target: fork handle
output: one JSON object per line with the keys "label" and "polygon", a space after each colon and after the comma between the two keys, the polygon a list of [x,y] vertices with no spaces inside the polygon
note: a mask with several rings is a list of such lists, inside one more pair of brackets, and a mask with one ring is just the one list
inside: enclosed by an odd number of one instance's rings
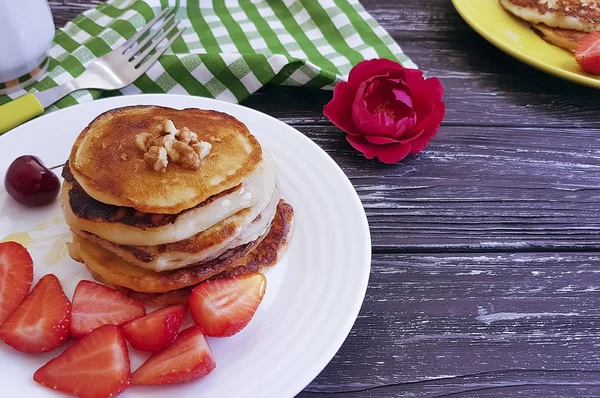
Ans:
{"label": "fork handle", "polygon": [[45,109],[35,95],[31,94],[27,94],[0,106],[0,135],[17,126],[43,113]]}

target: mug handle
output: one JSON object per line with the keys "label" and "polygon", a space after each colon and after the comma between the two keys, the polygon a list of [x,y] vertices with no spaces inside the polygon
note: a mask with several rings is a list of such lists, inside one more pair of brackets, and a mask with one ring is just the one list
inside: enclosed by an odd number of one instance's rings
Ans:
{"label": "mug handle", "polygon": [[3,105],[0,106],[0,135],[25,122],[43,113],[44,112],[44,108],[35,95],[29,93]]}

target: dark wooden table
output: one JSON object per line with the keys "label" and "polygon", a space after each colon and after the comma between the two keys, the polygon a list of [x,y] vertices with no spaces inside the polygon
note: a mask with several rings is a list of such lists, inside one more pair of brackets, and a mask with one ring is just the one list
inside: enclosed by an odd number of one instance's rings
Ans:
{"label": "dark wooden table", "polygon": [[[517,62],[483,40],[464,23],[447,0],[362,0],[363,4],[427,74],[441,78],[446,90],[447,114],[440,132],[423,153],[392,167],[366,160],[347,144],[342,133],[321,114],[332,93],[269,85],[243,103],[276,117],[297,128],[325,149],[348,175],[362,199],[371,226],[373,249],[371,280],[362,310],[348,339],[327,368],[306,389],[300,397],[515,397],[600,397],[600,92],[558,80]],[[87,0],[52,0],[51,4],[58,27],[95,2]]]}

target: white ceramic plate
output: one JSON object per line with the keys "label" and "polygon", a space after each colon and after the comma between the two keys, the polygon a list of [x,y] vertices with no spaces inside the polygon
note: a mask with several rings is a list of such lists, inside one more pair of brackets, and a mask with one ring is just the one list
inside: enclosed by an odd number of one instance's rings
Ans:
{"label": "white ceramic plate", "polygon": [[[365,294],[370,270],[371,251],[369,230],[365,214],[357,194],[343,172],[325,152],[295,129],[269,116],[241,106],[198,97],[167,95],[143,95],[111,98],[69,108],[36,119],[0,137],[0,177],[4,175],[10,163],[19,155],[30,154],[38,156],[49,166],[64,163],[76,136],[97,115],[110,109],[127,105],[150,104],[179,108],[194,107],[228,112],[241,120],[278,162],[283,196],[295,209],[296,225],[294,235],[287,254],[278,265],[266,273],[268,282],[266,295],[250,325],[237,335],[226,339],[209,339],[217,364],[216,370],[203,379],[185,384],[155,387],[131,387],[123,393],[124,397],[291,397],[298,393],[317,376],[339,349],[355,321]],[[0,187],[0,240],[7,236],[27,243],[35,263],[35,282],[46,273],[55,273],[63,284],[66,294],[71,298],[77,281],[91,278],[83,266],[70,259],[63,244],[70,239],[58,202],[42,208],[26,209],[15,202]],[[60,395],[38,385],[31,379],[35,370],[63,351],[65,346],[44,355],[28,355],[17,352],[0,342],[0,352],[2,397],[54,397]],[[147,355],[132,351],[132,371],[140,365]]]}

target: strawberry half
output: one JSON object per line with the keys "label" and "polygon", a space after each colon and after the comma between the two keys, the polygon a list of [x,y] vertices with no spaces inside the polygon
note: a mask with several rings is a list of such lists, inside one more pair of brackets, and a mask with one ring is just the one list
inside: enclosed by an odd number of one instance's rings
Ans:
{"label": "strawberry half", "polygon": [[189,306],[193,320],[203,331],[207,336],[216,337],[227,337],[236,334],[246,326],[254,315],[265,293],[266,287],[266,278],[261,272],[244,276],[206,281],[194,288],[190,296]]}
{"label": "strawberry half", "polygon": [[131,384],[136,385],[154,385],[184,382],[200,378],[210,373],[216,366],[212,352],[200,328],[193,326],[182,331],[176,338],[172,345],[159,352],[154,354],[133,373],[131,377]]}
{"label": "strawberry half", "polygon": [[173,305],[155,311],[147,315],[132,321],[122,326],[122,331],[125,338],[135,349],[143,351],[158,351],[172,343],[176,336],[181,325],[186,308],[184,305]]}
{"label": "strawberry half", "polygon": [[103,325],[121,325],[134,319],[141,317],[145,314],[145,308],[142,303],[126,296],[122,293],[116,290],[100,284],[85,280],[81,280],[76,287],[73,299],[72,317],[71,326],[71,334],[75,337],[79,338],[89,333],[93,330]]}
{"label": "strawberry half", "polygon": [[117,326],[106,325],[96,329],[69,348],[61,355],[53,359],[36,371],[33,377],[35,381],[48,388],[70,393],[82,398],[98,398],[113,397],[119,394],[129,386],[130,364],[128,351],[120,330]]}
{"label": "strawberry half", "polygon": [[10,315],[0,327],[0,337],[3,341],[17,350],[29,353],[39,353],[52,350],[62,344],[69,335],[70,331],[71,311],[71,303],[64,293],[60,283],[56,276],[51,273],[42,277],[31,292],[23,301]]}
{"label": "strawberry half", "polygon": [[593,74],[600,74],[600,30],[586,35],[580,40],[575,54],[577,63],[587,72]]}
{"label": "strawberry half", "polygon": [[4,322],[15,308],[21,303],[28,293],[33,281],[33,261],[26,248],[20,244],[15,242],[2,242],[0,245],[0,325]]}

